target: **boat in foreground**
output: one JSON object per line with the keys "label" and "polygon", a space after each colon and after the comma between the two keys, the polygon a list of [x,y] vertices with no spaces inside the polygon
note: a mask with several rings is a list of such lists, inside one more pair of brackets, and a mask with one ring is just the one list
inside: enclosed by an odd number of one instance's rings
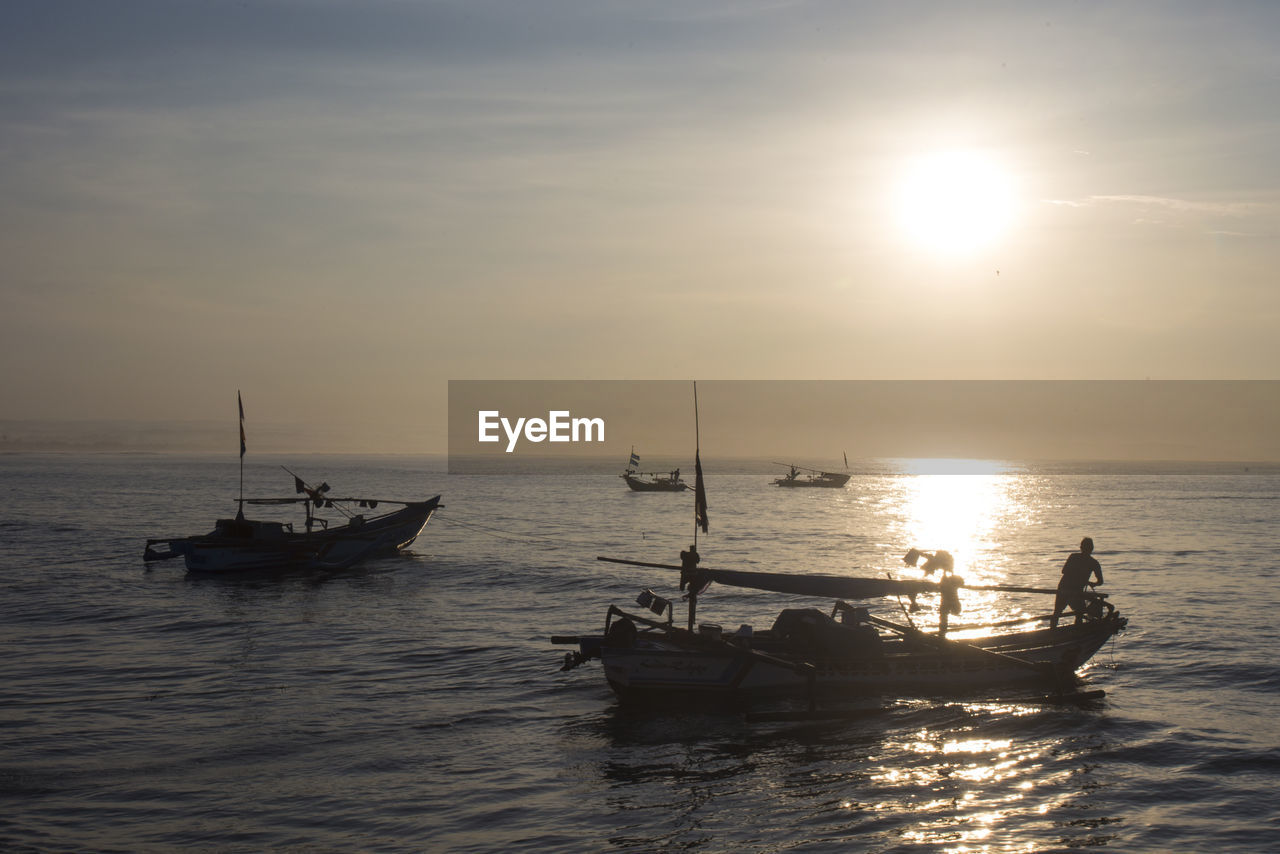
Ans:
{"label": "boat in foreground", "polygon": [[[306,498],[239,499],[240,511],[234,519],[218,519],[212,532],[198,536],[148,539],[143,560],[150,563],[182,556],[188,570],[200,572],[237,572],[241,571],[343,569],[374,557],[396,553],[413,543],[441,503],[438,495],[424,501],[408,502],[351,498],[328,498],[326,485],[321,490],[309,490]],[[295,531],[292,523],[246,519],[243,514],[244,505],[285,505],[302,503],[305,508],[305,531]],[[336,509],[346,518],[342,525],[330,525],[328,520],[314,515],[321,508]],[[382,504],[401,505],[397,510],[370,517],[347,508],[373,509]]]}
{"label": "boat in foreground", "polygon": [[[241,394],[237,392],[239,420],[240,486],[236,518],[216,520],[214,530],[204,535],[147,539],[142,559],[148,564],[181,556],[190,572],[233,572],[279,570],[332,570],[350,567],[372,557],[394,553],[412,544],[441,504],[439,495],[423,501],[410,502],[379,499],[333,497],[328,483],[313,487],[282,465],[282,469],[294,478],[294,496],[279,498],[244,498],[244,460],[246,452],[245,413]],[[244,514],[245,504],[260,506],[302,505],[305,512],[304,531],[295,531],[292,523],[246,519]],[[316,515],[322,510],[333,510],[346,519],[342,525],[330,526],[329,519]],[[370,517],[357,510],[374,510],[381,504],[401,505],[400,509]]]}
{"label": "boat in foreground", "polygon": [[[646,589],[637,601],[648,613],[638,615],[610,605],[601,634],[552,638],[554,643],[575,645],[578,650],[565,655],[564,670],[599,658],[609,685],[623,702],[698,700],[736,703],[783,697],[807,699],[811,707],[817,699],[878,694],[933,695],[1020,684],[1036,686],[1060,693],[1072,689],[1076,671],[1128,623],[1101,593],[1087,593],[1088,605],[1077,621],[1052,628],[1039,626],[1049,615],[1008,620],[980,626],[948,626],[948,617],[960,612],[959,592],[967,587],[958,576],[946,575],[941,581],[876,579],[720,570],[602,559],[682,571],[682,589],[688,586],[689,616],[686,626],[675,625],[671,602]],[[705,622],[694,625],[698,594],[710,583],[837,600],[830,612],[813,608],[784,608],[769,628],[759,629],[745,624],[733,630]],[[939,624],[934,632],[916,628],[905,606],[906,625],[879,617],[847,601],[890,597],[918,598],[931,595],[940,597]],[[988,584],[968,589],[1053,594],[1054,590]]]}

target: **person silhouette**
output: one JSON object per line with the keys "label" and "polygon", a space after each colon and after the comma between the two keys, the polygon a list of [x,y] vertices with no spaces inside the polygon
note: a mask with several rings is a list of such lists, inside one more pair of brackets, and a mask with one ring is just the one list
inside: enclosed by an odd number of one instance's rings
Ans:
{"label": "person silhouette", "polygon": [[[1051,628],[1056,628],[1060,617],[1068,607],[1073,611],[1077,625],[1081,620],[1087,605],[1085,587],[1103,584],[1102,571],[1099,562],[1091,556],[1095,546],[1091,537],[1084,537],[1081,542],[1079,551],[1071,554],[1065,562],[1057,589],[1053,614],[1051,618]],[[1089,580],[1096,575],[1096,583]]]}

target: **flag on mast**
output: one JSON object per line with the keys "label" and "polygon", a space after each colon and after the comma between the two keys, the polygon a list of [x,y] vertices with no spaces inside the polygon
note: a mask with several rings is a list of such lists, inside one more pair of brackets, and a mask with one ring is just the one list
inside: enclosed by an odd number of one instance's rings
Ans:
{"label": "flag on mast", "polygon": [[244,421],[245,417],[241,395],[239,391],[237,393],[239,411],[240,433],[240,457],[242,459],[246,452],[246,440],[244,426]]}
{"label": "flag on mast", "polygon": [[[697,386],[696,379],[693,383],[693,392],[695,416],[695,526],[694,539],[696,545],[697,532],[699,526],[704,533],[708,533],[709,525],[708,521],[706,496],[703,473],[700,460],[700,428],[698,414]],[[693,613],[691,608],[690,615],[690,627],[692,628]]]}
{"label": "flag on mast", "polygon": [[695,454],[695,524],[701,527],[702,533],[708,533],[709,525],[707,511],[707,502],[702,469],[700,461],[700,454],[696,449]]}

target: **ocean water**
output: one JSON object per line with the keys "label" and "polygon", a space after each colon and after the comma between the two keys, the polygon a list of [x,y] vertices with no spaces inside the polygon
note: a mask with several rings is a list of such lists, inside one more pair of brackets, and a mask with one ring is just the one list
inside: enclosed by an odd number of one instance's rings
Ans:
{"label": "ocean water", "polygon": [[[735,715],[619,708],[594,661],[567,673],[549,636],[599,630],[610,602],[628,606],[642,587],[675,595],[675,574],[596,561],[597,554],[671,563],[692,537],[692,494],[631,494],[615,476],[447,476],[440,460],[303,456],[246,465],[246,494],[287,494],[293,484],[278,463],[341,491],[396,499],[443,494],[444,507],[409,553],[338,573],[232,578],[189,576],[179,563],[142,564],[145,538],[207,531],[215,517],[232,515],[239,476],[235,457],[12,455],[0,457],[0,479],[11,502],[0,522],[0,846],[4,851],[876,851],[1273,851],[1280,837],[1280,727],[1273,709],[1280,698],[1279,472],[1274,468],[969,467],[951,475],[905,463],[870,468],[842,490],[777,490],[764,475],[722,473],[707,459],[711,532],[698,540],[706,566],[910,577],[900,558],[908,548],[949,549],[967,580],[1053,586],[1064,558],[1085,534],[1094,537],[1110,597],[1131,623],[1081,674],[1107,698],[1087,707],[1040,705],[1013,692],[1005,696],[867,698],[863,714],[845,721],[757,724]],[[766,626],[790,597],[713,587],[698,603],[701,619]],[[966,620],[1044,611],[1044,600],[965,593]]]}

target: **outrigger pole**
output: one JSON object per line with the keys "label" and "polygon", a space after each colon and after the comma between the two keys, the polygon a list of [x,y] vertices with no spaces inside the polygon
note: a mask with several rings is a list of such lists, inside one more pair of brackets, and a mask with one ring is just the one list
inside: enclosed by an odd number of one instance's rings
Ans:
{"label": "outrigger pole", "polygon": [[784,463],[775,461],[771,461],[771,464],[777,465],[820,474],[825,474],[830,473],[827,471],[789,463]]}

